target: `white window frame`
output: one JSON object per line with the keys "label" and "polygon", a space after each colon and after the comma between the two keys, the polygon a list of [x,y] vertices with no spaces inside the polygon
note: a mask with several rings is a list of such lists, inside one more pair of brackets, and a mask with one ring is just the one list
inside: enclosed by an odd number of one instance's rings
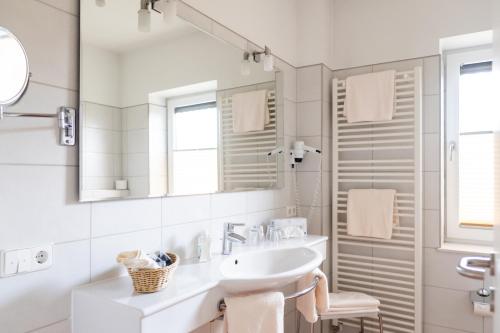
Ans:
{"label": "white window frame", "polygon": [[[167,99],[168,137],[167,162],[169,166],[172,165],[174,148],[173,145],[173,136],[174,132],[173,128],[175,109],[178,107],[199,104],[216,101],[216,91],[212,91],[208,92],[180,96]],[[174,193],[173,168],[168,167],[168,189],[169,193]],[[214,149],[219,150],[219,146]]]}
{"label": "white window frame", "polygon": [[493,242],[493,229],[480,227],[464,226],[459,225],[459,149],[458,143],[459,141],[459,116],[458,112],[459,106],[459,90],[460,68],[462,64],[490,61],[493,59],[493,52],[490,44],[482,47],[463,49],[445,53],[444,61],[445,69],[445,145],[444,153],[445,177],[445,223],[444,227],[445,233],[444,242],[474,243],[483,244]]}

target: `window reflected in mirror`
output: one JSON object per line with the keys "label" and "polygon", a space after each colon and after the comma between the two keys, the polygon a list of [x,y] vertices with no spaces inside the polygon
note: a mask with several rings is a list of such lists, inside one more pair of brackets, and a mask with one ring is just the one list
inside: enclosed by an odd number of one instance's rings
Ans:
{"label": "window reflected in mirror", "polygon": [[169,163],[171,171],[169,175],[169,193],[178,195],[182,194],[205,193],[210,193],[218,191],[218,116],[215,96],[215,92],[168,100],[169,121],[173,125],[170,131],[172,135],[169,148]]}

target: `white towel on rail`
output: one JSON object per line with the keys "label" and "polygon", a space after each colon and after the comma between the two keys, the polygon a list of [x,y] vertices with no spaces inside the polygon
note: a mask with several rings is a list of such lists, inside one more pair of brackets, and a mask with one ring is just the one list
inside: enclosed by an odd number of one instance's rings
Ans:
{"label": "white towel on rail", "polygon": [[259,90],[257,91],[253,91],[235,94],[232,97],[232,108],[233,130],[234,133],[240,133],[264,130],[265,125],[270,123],[270,118],[268,106],[267,91],[265,90]]}
{"label": "white towel on rail", "polygon": [[380,304],[380,301],[374,297],[363,293],[357,292],[340,292],[336,293],[330,293],[329,298],[330,304],[329,308],[339,310],[360,309],[366,309],[368,308],[373,309],[377,309]]}
{"label": "white towel on rail", "polygon": [[329,300],[328,281],[326,275],[318,268],[317,268],[303,277],[297,282],[297,290],[303,290],[311,285],[315,277],[319,277],[319,280],[315,290],[308,293],[298,298],[296,302],[296,308],[304,317],[307,321],[313,323],[318,320],[318,312],[322,313],[328,310],[329,306]]}
{"label": "white towel on rail", "polygon": [[387,239],[391,239],[393,226],[399,224],[399,220],[397,214],[396,191],[392,189],[352,189],[348,191],[347,206],[347,233],[352,236],[369,237]]}
{"label": "white towel on rail", "polygon": [[368,121],[382,121],[391,120],[395,112],[394,102],[395,92],[395,70],[385,71],[353,76],[346,78],[346,95],[344,105],[344,113],[348,123]]}
{"label": "white towel on rail", "polygon": [[225,297],[226,308],[224,318],[225,333],[284,333],[284,295],[280,292],[266,292],[268,293],[256,294],[247,296]]}
{"label": "white towel on rail", "polygon": [[322,312],[321,315],[326,316],[333,315],[340,316],[344,315],[349,316],[353,315],[370,313],[379,311],[380,301],[374,297],[363,293],[355,292],[338,292],[338,293],[329,293],[329,308]]}

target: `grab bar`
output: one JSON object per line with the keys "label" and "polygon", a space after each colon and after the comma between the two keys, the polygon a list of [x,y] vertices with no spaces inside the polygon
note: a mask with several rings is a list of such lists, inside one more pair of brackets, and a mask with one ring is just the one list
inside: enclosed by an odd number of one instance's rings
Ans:
{"label": "grab bar", "polygon": [[[311,284],[306,288],[300,291],[298,291],[288,295],[285,295],[284,298],[286,300],[297,298],[305,295],[315,289],[319,282],[320,278],[316,276]],[[227,307],[224,301],[225,300],[221,300],[218,305],[219,312],[223,312],[226,308]]]}

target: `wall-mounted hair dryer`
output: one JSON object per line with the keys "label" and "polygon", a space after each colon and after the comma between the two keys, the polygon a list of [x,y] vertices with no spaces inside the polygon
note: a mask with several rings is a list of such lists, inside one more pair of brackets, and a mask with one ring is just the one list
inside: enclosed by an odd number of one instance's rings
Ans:
{"label": "wall-mounted hair dryer", "polygon": [[[297,163],[301,163],[307,152],[313,152],[318,154],[322,154],[320,150],[310,146],[306,146],[303,141],[295,141],[290,151],[290,163],[293,169]],[[268,157],[285,153],[285,148],[279,146],[267,153]]]}
{"label": "wall-mounted hair dryer", "polygon": [[305,145],[303,141],[294,141],[292,149],[290,153],[291,159],[291,164],[293,169],[296,163],[301,163],[305,155],[305,153],[310,152],[321,154],[320,150],[313,147],[307,146]]}
{"label": "wall-mounted hair dryer", "polygon": [[275,155],[278,155],[284,153],[284,151],[283,147],[278,147],[269,152],[267,154],[268,157]]}

